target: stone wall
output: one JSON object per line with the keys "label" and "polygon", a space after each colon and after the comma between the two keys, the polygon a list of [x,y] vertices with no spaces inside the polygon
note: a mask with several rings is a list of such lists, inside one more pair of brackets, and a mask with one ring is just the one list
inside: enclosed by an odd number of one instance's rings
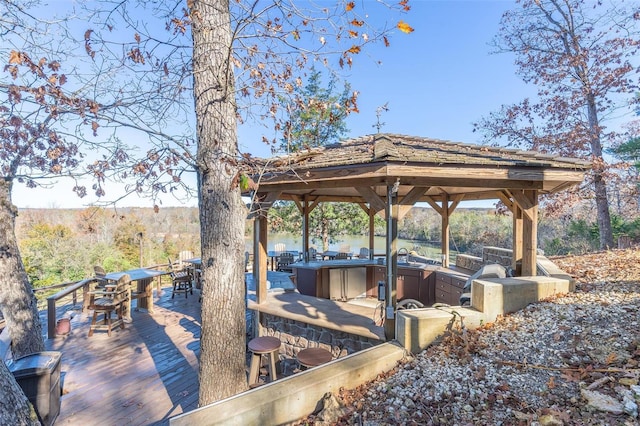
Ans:
{"label": "stone wall", "polygon": [[456,254],[456,266],[462,268],[470,270],[475,271],[479,270],[483,265],[483,259],[480,257],[470,255],[462,254]]}
{"label": "stone wall", "polygon": [[511,249],[508,249],[496,247],[487,246],[483,248],[483,254],[482,258],[484,264],[499,264],[505,267],[511,267],[513,253]]}
{"label": "stone wall", "polygon": [[512,257],[512,250],[498,247],[487,246],[483,248],[482,257],[463,254],[458,254],[456,257],[456,266],[474,271],[479,270],[483,265],[490,264],[499,264],[505,267],[511,267]]}
{"label": "stone wall", "polygon": [[302,349],[314,347],[320,347],[331,352],[334,359],[343,357],[383,343],[383,341],[334,330],[324,328],[289,319],[268,314],[260,313],[259,336],[273,336],[279,338],[282,342],[280,353],[280,366],[284,375],[292,375],[298,367],[295,355]]}

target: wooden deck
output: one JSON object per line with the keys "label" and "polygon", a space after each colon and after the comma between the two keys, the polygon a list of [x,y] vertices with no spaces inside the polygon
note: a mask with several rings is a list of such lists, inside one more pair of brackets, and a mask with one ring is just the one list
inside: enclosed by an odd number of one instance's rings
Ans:
{"label": "wooden deck", "polygon": [[[154,313],[132,310],[132,322],[125,325],[125,330],[117,328],[109,338],[106,331],[96,331],[92,337],[88,337],[90,318],[88,314],[77,311],[71,322],[71,332],[66,336],[45,340],[46,349],[62,352],[61,378],[63,389],[60,414],[55,425],[168,425],[170,417],[197,408],[199,387],[198,378],[198,360],[200,352],[200,314],[199,291],[194,288],[194,294],[185,299],[183,294],[171,299],[171,288],[165,287],[159,296],[154,292]],[[361,317],[375,331],[380,327],[375,327],[371,319],[373,307],[324,300],[317,301],[316,314],[333,320],[320,321],[320,325],[335,328],[334,322],[345,315]],[[291,304],[290,298],[314,299],[296,293],[285,293],[280,290],[289,287],[288,274],[280,274],[269,271],[275,300],[285,296]],[[249,300],[255,297],[250,273],[247,280]],[[279,309],[287,313],[290,304]],[[345,327],[357,320],[350,318]],[[299,320],[306,321],[302,311]]]}
{"label": "wooden deck", "polygon": [[63,390],[61,401],[61,412],[55,424],[84,425],[168,425],[168,417],[197,408],[198,399],[198,359],[200,351],[200,310],[199,295],[197,290],[185,300],[184,295],[178,295],[172,300],[170,288],[165,288],[160,297],[155,299],[155,310],[153,316],[144,311],[132,311],[132,323],[126,325],[124,330],[117,328],[109,338],[106,332],[98,331],[91,337],[87,336],[90,320],[86,313],[79,313],[71,320],[71,332],[67,336],[46,340],[46,350],[62,351],[61,371]]}

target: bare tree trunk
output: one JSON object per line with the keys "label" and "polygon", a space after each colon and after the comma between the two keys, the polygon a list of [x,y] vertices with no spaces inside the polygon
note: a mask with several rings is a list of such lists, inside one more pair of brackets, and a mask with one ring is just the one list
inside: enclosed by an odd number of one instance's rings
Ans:
{"label": "bare tree trunk", "polygon": [[199,204],[201,229],[201,246],[203,273],[202,323],[199,404],[202,406],[243,391],[247,389],[246,361],[245,289],[243,260],[244,248],[243,234],[246,211],[237,183],[238,171],[237,161],[238,157],[236,111],[233,72],[231,66],[231,32],[228,0],[212,2],[195,0],[191,4],[191,15],[193,22],[193,68],[198,147]]}
{"label": "bare tree trunk", "polygon": [[[13,357],[17,358],[35,352],[44,351],[44,343],[37,308],[37,304],[20,256],[15,235],[15,218],[17,214],[17,210],[11,201],[11,180],[0,180],[0,308],[4,317],[11,336]],[[40,424],[33,408],[3,361],[0,358],[0,424],[7,425],[29,425]]]}
{"label": "bare tree trunk", "polygon": [[0,425],[40,425],[40,424],[32,404],[30,403],[11,373],[3,362],[0,359]]}
{"label": "bare tree trunk", "polygon": [[587,95],[588,116],[588,120],[591,136],[590,138],[591,152],[595,160],[595,164],[593,168],[594,178],[594,188],[597,212],[597,220],[599,232],[600,246],[602,250],[614,248],[613,235],[609,207],[606,182],[603,176],[604,172],[603,168],[605,163],[602,157],[602,146],[600,138],[599,120],[598,119],[596,103],[593,94]]}
{"label": "bare tree trunk", "polygon": [[323,251],[328,251],[329,247],[329,231],[328,220],[322,217],[321,222],[321,233],[322,237]]}
{"label": "bare tree trunk", "polygon": [[0,308],[10,332],[12,341],[12,351],[15,358],[44,350],[44,344],[37,306],[37,302],[29,281],[19,252],[15,231],[15,218],[17,214],[17,209],[11,202],[11,181],[5,180],[0,180]]}

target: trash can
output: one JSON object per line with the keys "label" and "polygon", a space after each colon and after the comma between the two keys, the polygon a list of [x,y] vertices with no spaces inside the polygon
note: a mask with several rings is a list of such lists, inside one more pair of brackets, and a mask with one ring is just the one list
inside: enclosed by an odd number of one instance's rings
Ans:
{"label": "trash can", "polygon": [[54,351],[47,351],[34,353],[14,360],[10,368],[16,380],[29,400],[33,405],[38,415],[40,422],[45,426],[53,425],[60,411],[61,388],[60,383],[61,353]]}

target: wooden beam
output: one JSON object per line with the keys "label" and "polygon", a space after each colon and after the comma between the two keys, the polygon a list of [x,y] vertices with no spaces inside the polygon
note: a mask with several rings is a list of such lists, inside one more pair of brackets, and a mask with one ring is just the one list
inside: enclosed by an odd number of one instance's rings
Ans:
{"label": "wooden beam", "polygon": [[[531,180],[522,180],[503,178],[493,179],[454,176],[446,177],[439,177],[423,175],[424,171],[420,171],[420,175],[414,176],[407,176],[402,178],[402,186],[413,186],[432,187],[436,186],[449,187],[461,187],[494,189],[495,190],[503,188],[528,189],[533,189],[544,190],[543,181]],[[270,191],[285,192],[298,191],[311,192],[315,190],[342,188],[363,187],[363,186],[380,188],[386,185],[387,177],[377,177],[366,179],[342,179],[320,180],[312,182],[303,183],[296,181],[289,181],[273,183],[268,186],[264,185],[260,190],[265,192]]]}
{"label": "wooden beam", "polygon": [[449,266],[449,203],[448,196],[445,195],[444,200],[442,204],[442,208],[441,219],[442,220],[441,249],[443,260],[442,258],[443,267],[448,268]]}
{"label": "wooden beam", "polygon": [[409,211],[429,189],[428,187],[413,187],[402,199],[399,203],[399,210],[398,219],[400,220],[404,218]]}
{"label": "wooden beam", "polygon": [[458,194],[453,197],[453,199],[451,205],[449,205],[449,215],[451,215],[455,210],[459,204],[463,199],[464,198],[464,194]]}
{"label": "wooden beam", "polygon": [[522,267],[523,239],[523,213],[521,208],[516,204],[512,204],[513,231],[512,252],[512,268],[519,277],[522,273]]}
{"label": "wooden beam", "polygon": [[400,200],[399,205],[408,206],[412,206],[419,201],[422,196],[431,188],[428,187],[414,187]]}
{"label": "wooden beam", "polygon": [[[299,174],[291,172],[273,173],[261,177],[259,181],[259,191],[269,191],[284,184],[283,189],[294,187],[301,189],[317,188],[323,183],[331,187],[348,185],[353,187],[355,180],[361,181],[361,186],[366,186],[384,185],[390,176],[401,178],[401,185],[426,186],[460,186],[483,187],[498,189],[505,187],[536,189],[544,189],[541,182],[572,182],[576,184],[582,182],[585,172],[571,169],[563,169],[544,167],[498,167],[432,164],[417,163],[409,164],[404,163],[382,163],[359,165],[348,165],[328,168],[304,170],[304,180]],[[515,186],[509,185],[515,182]]]}
{"label": "wooden beam", "polygon": [[[529,198],[529,196],[525,194],[531,191],[516,190],[512,190],[511,193],[515,202],[517,203],[522,210],[524,215],[530,220],[533,220],[533,217],[527,216],[531,210],[533,206],[532,202]],[[535,201],[537,206],[537,190],[536,193],[536,199]]]}
{"label": "wooden beam", "polygon": [[374,244],[375,238],[374,240],[375,224],[375,213],[373,209],[369,209],[368,213],[369,219],[369,259],[371,260],[373,259],[374,249]]}
{"label": "wooden beam", "polygon": [[267,292],[267,248],[268,244],[267,219],[266,215],[259,215],[254,221],[254,257],[253,274],[256,286],[256,302],[259,304],[266,302]]}
{"label": "wooden beam", "polygon": [[374,209],[370,209],[365,203],[360,202],[356,204],[359,206],[360,206],[363,211],[368,215],[370,214],[370,210],[371,211]]}
{"label": "wooden beam", "polygon": [[441,215],[443,214],[443,210],[435,201],[431,196],[427,196],[424,201],[426,201],[437,213]]}
{"label": "wooden beam", "polygon": [[369,204],[376,212],[385,211],[387,203],[372,189],[369,187],[356,187],[356,189]]}
{"label": "wooden beam", "polygon": [[303,214],[304,212],[304,208],[302,204],[299,199],[299,198],[296,197],[296,199],[292,200],[296,206],[299,212],[299,213]]}
{"label": "wooden beam", "polygon": [[514,199],[520,206],[523,210],[526,210],[532,208],[534,204],[533,204],[524,190],[512,190],[511,193],[514,198]]}
{"label": "wooden beam", "polygon": [[319,204],[319,200],[315,200],[311,202],[310,203],[308,207],[308,212],[311,213]]}
{"label": "wooden beam", "polygon": [[514,210],[514,204],[513,202],[505,192],[506,191],[496,191],[497,196],[513,214]]}
{"label": "wooden beam", "polygon": [[302,227],[302,236],[303,248],[302,246],[303,254],[302,258],[306,261],[309,261],[308,255],[309,249],[309,205],[308,198],[306,195],[303,200],[302,211],[302,220],[303,218]]}

